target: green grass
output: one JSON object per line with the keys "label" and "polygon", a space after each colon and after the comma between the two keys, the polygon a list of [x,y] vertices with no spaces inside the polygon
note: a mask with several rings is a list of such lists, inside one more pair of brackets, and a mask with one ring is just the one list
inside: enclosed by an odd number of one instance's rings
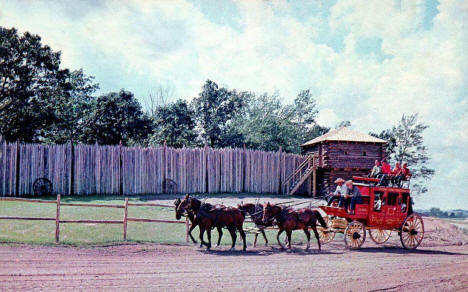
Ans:
{"label": "green grass", "polygon": [[[81,246],[114,244],[123,243],[123,229],[122,224],[89,224],[61,223],[60,228],[60,244]],[[55,221],[0,220],[0,242],[37,244],[46,245],[55,244]],[[152,223],[128,222],[127,237],[127,242],[143,242],[170,244],[185,244],[185,224]],[[56,204],[49,204],[0,201],[0,216],[54,217],[55,218]],[[96,220],[123,220],[123,209],[61,206],[61,220],[91,219]],[[128,217],[175,220],[175,214],[173,209],[157,207],[145,207],[129,206]],[[91,196],[89,197],[65,197],[60,201],[70,203],[115,204],[123,205],[124,200],[120,197],[106,196]],[[292,243],[305,242],[305,236],[302,231],[295,231]],[[156,197],[146,196],[142,197],[133,197],[128,200],[131,202],[145,202]],[[252,199],[263,196],[248,194],[235,194],[234,196],[244,200],[248,198]],[[228,231],[224,230],[222,245],[232,244]],[[276,231],[266,231],[270,242],[276,245]],[[216,243],[218,237],[216,229],[212,233],[212,244]],[[197,227],[192,233],[198,242],[199,231]],[[248,233],[247,238],[250,245],[253,241],[254,235]],[[260,234],[258,241],[258,245],[263,245],[264,241]],[[220,198],[230,196],[225,194],[210,196]],[[245,226],[253,226],[249,222]],[[44,199],[56,199],[52,197]],[[241,246],[239,240],[237,245]],[[202,197],[207,195],[198,195]]]}

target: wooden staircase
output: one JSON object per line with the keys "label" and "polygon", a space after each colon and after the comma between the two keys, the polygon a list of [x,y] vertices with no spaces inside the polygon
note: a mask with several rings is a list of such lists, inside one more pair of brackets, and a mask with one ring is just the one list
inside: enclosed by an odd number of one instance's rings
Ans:
{"label": "wooden staircase", "polygon": [[283,187],[285,188],[285,192],[289,195],[296,193],[301,186],[309,177],[313,176],[313,184],[312,182],[313,190],[313,194],[315,197],[316,189],[315,190],[316,182],[316,173],[317,167],[318,155],[309,154],[303,162],[295,169],[293,173],[286,178],[283,182]]}

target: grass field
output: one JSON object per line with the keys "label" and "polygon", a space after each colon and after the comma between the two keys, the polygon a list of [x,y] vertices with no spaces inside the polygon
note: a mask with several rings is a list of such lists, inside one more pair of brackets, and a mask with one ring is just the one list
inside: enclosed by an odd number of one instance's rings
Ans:
{"label": "grass field", "polygon": [[[99,245],[121,243],[123,230],[122,224],[60,224],[60,244],[84,246],[89,245]],[[55,221],[38,221],[0,220],[0,242],[6,243],[55,244]],[[154,223],[128,222],[127,242],[146,242],[172,244],[185,244],[185,224]],[[0,216],[54,217],[55,217],[56,204],[48,204],[0,201]],[[67,206],[61,206],[61,220],[89,219],[100,220],[123,220],[123,209]],[[129,206],[128,217],[175,220],[175,214],[173,209],[157,207],[143,207]],[[70,203],[113,204],[124,204],[122,197],[112,197],[93,196],[89,197],[65,197],[60,201]],[[293,243],[305,242],[305,236],[301,230],[293,233]],[[129,199],[130,202],[147,202],[155,197],[134,197]],[[226,229],[223,235],[222,244],[231,244],[231,238]],[[267,235],[271,243],[276,244],[276,231],[268,231]],[[212,233],[212,241],[214,245],[218,238],[216,229]],[[197,227],[192,233],[198,242],[199,231]],[[247,237],[249,244],[253,242],[254,235],[248,233]],[[264,244],[263,238],[259,236],[258,244]],[[249,222],[244,226],[253,226]],[[46,199],[55,200],[54,196]],[[227,197],[228,195],[224,194],[218,196]],[[312,240],[312,248],[315,242]],[[166,204],[171,204],[171,200]],[[242,244],[238,241],[237,245]]]}

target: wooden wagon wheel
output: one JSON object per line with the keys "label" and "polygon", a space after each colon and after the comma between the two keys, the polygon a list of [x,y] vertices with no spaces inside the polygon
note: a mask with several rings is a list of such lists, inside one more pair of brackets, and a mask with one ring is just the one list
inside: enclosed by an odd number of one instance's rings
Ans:
{"label": "wooden wagon wheel", "polygon": [[324,216],[323,218],[328,228],[318,227],[317,230],[319,235],[319,239],[321,243],[322,244],[326,244],[330,242],[334,239],[336,233],[330,229],[330,225],[331,221],[330,221],[328,216]]}
{"label": "wooden wagon wheel", "polygon": [[353,222],[349,223],[345,230],[344,234],[344,238],[345,244],[348,249],[359,249],[363,244],[366,238],[366,232],[364,224],[358,221],[351,221]]}
{"label": "wooden wagon wheel", "polygon": [[391,230],[379,229],[370,229],[368,230],[370,238],[377,244],[382,244],[386,242],[390,238],[391,234]]}
{"label": "wooden wagon wheel", "polygon": [[412,214],[406,218],[401,228],[400,235],[401,243],[405,249],[415,249],[419,246],[422,241],[424,237],[424,224],[421,216],[416,214]]}
{"label": "wooden wagon wheel", "polygon": [[33,194],[36,196],[42,196],[51,195],[53,191],[52,184],[50,180],[46,178],[39,178],[35,180],[33,184]]}

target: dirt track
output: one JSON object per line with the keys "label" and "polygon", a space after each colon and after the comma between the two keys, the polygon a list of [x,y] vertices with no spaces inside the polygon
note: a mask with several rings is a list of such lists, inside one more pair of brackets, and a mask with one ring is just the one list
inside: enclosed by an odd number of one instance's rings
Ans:
{"label": "dirt track", "polygon": [[398,247],[388,248],[377,247],[370,242],[361,251],[345,251],[341,242],[326,245],[320,254],[314,251],[304,252],[299,246],[292,252],[282,252],[275,248],[262,248],[252,249],[245,253],[239,251],[229,252],[223,247],[209,252],[189,246],[137,245],[126,245],[88,248],[5,245],[0,245],[0,290],[12,291],[27,290],[61,291],[70,290],[84,290],[88,291],[105,290],[145,291],[214,290],[257,290],[274,291],[279,290],[360,291],[381,289],[394,290],[420,290],[441,291],[468,290],[468,246],[441,246],[421,249],[415,252],[408,252]]}

